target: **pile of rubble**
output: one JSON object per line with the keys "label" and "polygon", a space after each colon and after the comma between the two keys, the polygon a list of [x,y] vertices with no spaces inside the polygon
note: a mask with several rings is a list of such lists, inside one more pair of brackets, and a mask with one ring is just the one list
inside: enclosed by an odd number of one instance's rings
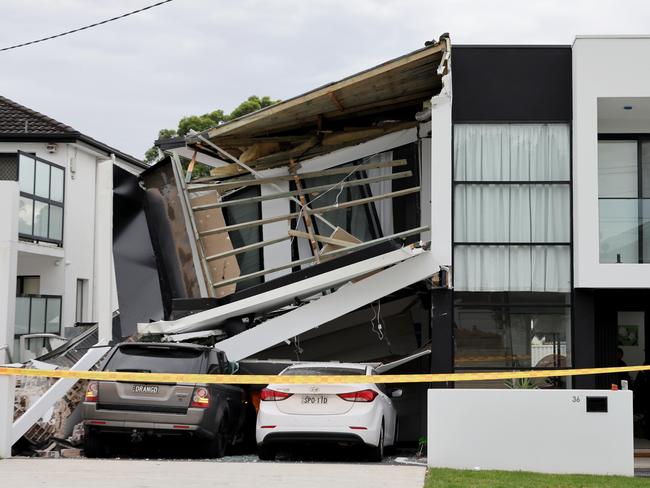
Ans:
{"label": "pile of rubble", "polygon": [[[17,448],[18,454],[48,457],[78,457],[80,453],[80,447],[83,443],[83,427],[81,423],[75,423],[77,408],[83,400],[87,384],[87,380],[80,380],[69,390],[63,398],[26,432]],[[18,419],[27,410],[51,387],[56,380],[50,378],[17,376],[14,409],[14,420]]]}

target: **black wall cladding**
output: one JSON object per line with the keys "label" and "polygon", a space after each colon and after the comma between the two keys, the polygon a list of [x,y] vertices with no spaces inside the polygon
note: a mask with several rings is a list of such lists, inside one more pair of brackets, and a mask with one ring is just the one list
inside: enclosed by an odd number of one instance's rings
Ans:
{"label": "black wall cladding", "polygon": [[452,51],[453,117],[454,122],[555,122],[572,121],[572,52],[570,46],[454,46]]}

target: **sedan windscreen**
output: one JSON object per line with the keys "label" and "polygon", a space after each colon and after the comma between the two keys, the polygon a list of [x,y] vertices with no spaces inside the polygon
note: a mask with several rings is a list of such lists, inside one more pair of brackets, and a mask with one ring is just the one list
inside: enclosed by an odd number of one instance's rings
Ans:
{"label": "sedan windscreen", "polygon": [[335,376],[342,375],[365,375],[365,370],[361,369],[329,367],[325,368],[295,368],[289,369],[281,373],[283,375],[293,376],[312,375],[317,375],[324,376],[331,375]]}
{"label": "sedan windscreen", "polygon": [[104,368],[105,371],[126,372],[178,373],[204,373],[204,352],[200,350],[168,347],[157,347],[125,346],[116,350]]}

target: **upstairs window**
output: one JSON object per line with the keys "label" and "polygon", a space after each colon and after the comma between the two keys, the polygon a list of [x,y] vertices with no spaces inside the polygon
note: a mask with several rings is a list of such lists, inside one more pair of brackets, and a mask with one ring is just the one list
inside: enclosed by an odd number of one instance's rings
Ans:
{"label": "upstairs window", "polygon": [[64,180],[64,168],[28,153],[19,152],[18,178],[20,189],[19,216],[19,235],[21,239],[39,242],[49,242],[61,246],[63,241]]}
{"label": "upstairs window", "polygon": [[650,263],[650,233],[647,229],[650,225],[650,135],[601,135],[598,145],[598,186],[599,208],[599,243],[601,263]]}

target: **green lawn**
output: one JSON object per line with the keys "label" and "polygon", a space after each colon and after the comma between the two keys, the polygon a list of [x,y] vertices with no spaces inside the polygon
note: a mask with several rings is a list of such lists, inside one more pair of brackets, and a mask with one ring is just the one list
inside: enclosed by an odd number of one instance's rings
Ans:
{"label": "green lawn", "polygon": [[430,469],[427,474],[424,488],[453,487],[463,487],[508,488],[512,487],[531,488],[542,488],[605,487],[609,488],[650,486],[650,478],[632,478],[613,476],[567,475],[553,475],[524,472],[486,471],[478,471],[443,469]]}

